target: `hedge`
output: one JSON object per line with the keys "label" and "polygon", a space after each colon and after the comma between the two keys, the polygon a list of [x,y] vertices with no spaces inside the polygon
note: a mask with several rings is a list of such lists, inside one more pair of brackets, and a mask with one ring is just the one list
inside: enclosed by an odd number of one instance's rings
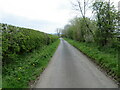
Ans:
{"label": "hedge", "polygon": [[52,43],[57,39],[58,39],[58,37],[54,35],[48,34],[35,30],[26,28],[18,27],[14,26],[1,23],[0,24],[0,32],[2,32],[2,59],[4,64],[7,63],[12,62],[10,61],[14,59],[13,58],[20,54],[26,53],[27,52],[31,52],[35,49],[43,47],[44,45],[48,45]]}

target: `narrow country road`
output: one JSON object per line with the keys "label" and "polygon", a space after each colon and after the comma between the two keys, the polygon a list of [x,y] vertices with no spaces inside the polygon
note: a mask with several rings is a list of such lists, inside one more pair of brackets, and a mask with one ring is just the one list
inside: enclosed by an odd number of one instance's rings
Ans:
{"label": "narrow country road", "polygon": [[66,40],[61,39],[60,45],[58,47],[48,66],[45,70],[41,75],[39,80],[37,82],[35,86],[35,88],[117,88],[117,85],[109,78],[102,72],[84,55],[75,48],[65,41]]}

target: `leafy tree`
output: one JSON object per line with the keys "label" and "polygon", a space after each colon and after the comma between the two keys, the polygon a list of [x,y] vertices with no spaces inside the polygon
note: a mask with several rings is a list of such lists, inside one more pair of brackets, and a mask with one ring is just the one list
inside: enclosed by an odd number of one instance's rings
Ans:
{"label": "leafy tree", "polygon": [[95,39],[97,43],[101,46],[104,46],[109,44],[110,42],[114,37],[114,33],[116,29],[116,25],[117,21],[116,19],[117,13],[114,6],[112,5],[108,2],[98,1],[100,2],[95,2],[93,5],[93,9],[96,14],[96,19],[98,28],[95,35],[96,35],[96,38]]}
{"label": "leafy tree", "polygon": [[63,30],[64,31],[62,31],[64,35],[62,36],[66,36],[68,38],[76,40],[82,42],[93,42],[94,40],[93,35],[90,31],[89,29],[90,27],[93,33],[94,32],[96,28],[95,25],[95,21],[88,19],[90,18],[85,18],[87,23],[89,24],[89,28],[88,28],[86,27],[86,23],[84,22],[84,18],[79,18],[77,17],[73,19],[70,21],[70,24],[66,25]]}

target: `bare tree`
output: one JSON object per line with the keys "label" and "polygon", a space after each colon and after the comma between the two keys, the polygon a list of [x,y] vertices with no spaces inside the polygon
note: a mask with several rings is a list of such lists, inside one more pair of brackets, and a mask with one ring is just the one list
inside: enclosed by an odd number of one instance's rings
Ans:
{"label": "bare tree", "polygon": [[[82,16],[86,25],[86,26],[91,33],[92,35],[93,33],[88,24],[85,18],[87,17],[85,15],[87,10],[89,7],[89,3],[90,5],[89,0],[85,1],[87,0],[84,0],[83,8],[80,1],[81,0],[76,0],[76,4],[71,2],[73,6],[74,10],[75,10],[81,13]],[[95,0],[90,1],[93,2]]]}
{"label": "bare tree", "polygon": [[57,28],[56,31],[58,36],[60,37],[61,33],[61,29],[59,28]]}

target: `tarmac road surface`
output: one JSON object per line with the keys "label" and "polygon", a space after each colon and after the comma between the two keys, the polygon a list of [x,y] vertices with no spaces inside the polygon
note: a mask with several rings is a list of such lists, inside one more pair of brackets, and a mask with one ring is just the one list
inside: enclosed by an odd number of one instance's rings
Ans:
{"label": "tarmac road surface", "polygon": [[41,75],[35,86],[35,88],[115,88],[119,87],[114,83],[116,82],[113,81],[102,72],[100,71],[96,65],[89,60],[89,58],[88,58],[79,51],[64,40],[61,37],[61,41],[57,49],[50,62],[48,66],[45,70]]}

